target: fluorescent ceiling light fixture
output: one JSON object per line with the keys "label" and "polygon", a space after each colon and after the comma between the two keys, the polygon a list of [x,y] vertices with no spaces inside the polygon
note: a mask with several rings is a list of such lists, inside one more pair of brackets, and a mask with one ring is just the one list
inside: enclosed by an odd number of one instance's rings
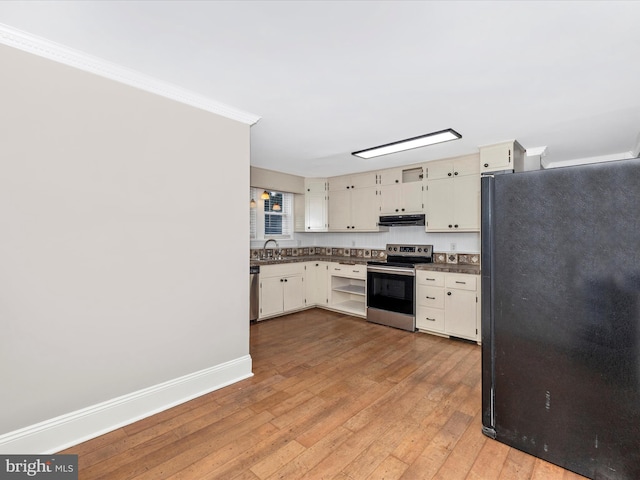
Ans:
{"label": "fluorescent ceiling light fixture", "polygon": [[463,136],[451,128],[440,131],[431,133],[371,148],[355,152],[351,154],[366,159],[389,154],[422,147],[438,143],[459,139]]}

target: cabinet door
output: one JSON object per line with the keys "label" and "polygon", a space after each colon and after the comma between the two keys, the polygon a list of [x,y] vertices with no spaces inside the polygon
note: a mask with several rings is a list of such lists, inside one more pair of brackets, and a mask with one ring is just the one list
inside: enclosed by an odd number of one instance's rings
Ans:
{"label": "cabinet door", "polygon": [[470,175],[468,176],[455,178],[453,184],[453,218],[454,230],[475,231],[480,231],[480,175]]}
{"label": "cabinet door", "polygon": [[477,340],[477,306],[476,301],[477,295],[475,291],[451,289],[446,289],[445,298],[445,332],[450,335],[473,340]]}
{"label": "cabinet door", "polygon": [[311,193],[307,192],[305,196],[305,227],[304,231],[316,231],[318,232],[327,230],[327,193],[323,191],[319,193]]}
{"label": "cabinet door", "polygon": [[260,318],[278,314],[283,312],[283,283],[281,277],[269,277],[260,279]]}
{"label": "cabinet door", "polygon": [[314,290],[315,296],[315,301],[317,305],[327,306],[328,302],[328,263],[324,262],[317,262],[315,268],[315,278],[316,286]]}
{"label": "cabinet door", "polygon": [[392,169],[387,169],[380,172],[380,185],[396,185],[402,183],[402,168],[396,168]]}
{"label": "cabinet door", "polygon": [[424,213],[424,195],[422,182],[411,182],[402,184],[402,209],[403,207],[402,213],[414,214],[416,213]]}
{"label": "cabinet door", "polygon": [[351,175],[351,187],[357,189],[362,188],[375,187],[378,181],[379,176],[377,171],[372,171],[353,175]]}
{"label": "cabinet door", "polygon": [[426,165],[425,170],[425,178],[431,181],[432,180],[452,178],[454,169],[452,161],[446,161],[444,162],[430,162]]}
{"label": "cabinet door", "polygon": [[326,306],[328,302],[328,267],[326,262],[309,262],[306,264],[305,277],[305,288],[306,306],[319,305]]}
{"label": "cabinet door", "polygon": [[377,222],[378,223],[380,214],[379,195],[377,195],[376,187],[354,189],[351,192],[351,224],[353,230],[367,231],[378,230]]}
{"label": "cabinet door", "polygon": [[454,199],[453,186],[453,181],[448,179],[441,179],[437,180],[429,180],[426,185],[427,189],[426,194],[426,224],[425,229],[427,232],[436,231],[451,231],[453,228],[453,204]]}
{"label": "cabinet door", "polygon": [[514,146],[513,142],[503,143],[480,148],[480,156],[481,172],[485,172],[507,170],[513,170],[513,150]]}
{"label": "cabinet door", "polygon": [[351,190],[345,190],[338,190],[329,192],[328,211],[328,215],[329,231],[351,231]]}
{"label": "cabinet door", "polygon": [[351,188],[351,177],[347,175],[343,176],[332,177],[328,179],[329,191],[337,191],[346,190]]}
{"label": "cabinet door", "polygon": [[293,310],[299,309],[304,307],[304,299],[305,297],[303,275],[296,275],[296,276],[283,277],[283,311],[286,312]]}
{"label": "cabinet door", "polygon": [[319,193],[325,193],[327,189],[327,179],[323,178],[306,178],[305,181],[305,187],[306,193],[314,194]]}
{"label": "cabinet door", "polygon": [[379,189],[380,195],[380,214],[385,215],[394,215],[401,214],[402,192],[402,184],[390,184],[386,185],[382,185]]}
{"label": "cabinet door", "polygon": [[480,175],[480,166],[477,157],[473,156],[472,157],[454,162],[454,177],[457,177],[469,175]]}

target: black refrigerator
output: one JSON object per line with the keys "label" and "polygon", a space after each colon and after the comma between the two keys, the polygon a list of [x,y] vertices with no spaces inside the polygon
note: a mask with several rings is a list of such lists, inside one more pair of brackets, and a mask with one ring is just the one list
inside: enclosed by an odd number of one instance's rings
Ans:
{"label": "black refrigerator", "polygon": [[497,174],[482,177],[482,386],[483,432],[496,440],[592,479],[640,480],[640,159],[625,160],[526,172]]}

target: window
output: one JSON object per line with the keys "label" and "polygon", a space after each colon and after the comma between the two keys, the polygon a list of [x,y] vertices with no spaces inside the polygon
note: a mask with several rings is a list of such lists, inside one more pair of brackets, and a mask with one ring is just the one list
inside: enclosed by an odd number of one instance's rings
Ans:
{"label": "window", "polygon": [[261,196],[265,190],[257,188],[250,188],[250,200],[256,201],[256,207],[250,209],[250,223],[251,239],[258,240],[270,238],[287,239],[292,237],[293,225],[293,194],[273,191],[267,191],[269,198],[263,200]]}

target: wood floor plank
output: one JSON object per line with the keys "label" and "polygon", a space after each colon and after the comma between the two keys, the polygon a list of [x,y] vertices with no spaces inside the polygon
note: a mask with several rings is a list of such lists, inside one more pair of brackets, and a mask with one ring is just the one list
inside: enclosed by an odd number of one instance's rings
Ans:
{"label": "wood floor plank", "polygon": [[535,457],[532,456],[513,448],[510,448],[499,476],[498,480],[507,480],[530,479],[533,469],[535,461]]}
{"label": "wood floor plank", "polygon": [[[240,457],[257,444],[261,438],[270,437],[281,431],[270,423],[267,423],[260,426],[255,430],[248,433],[227,444],[223,449],[216,450],[197,460],[185,468],[166,478],[173,480],[185,480],[196,479],[203,480],[210,477],[211,473],[226,466],[231,462]],[[228,475],[224,477],[217,478],[229,478],[233,475]]]}
{"label": "wood floor plank", "polygon": [[451,415],[447,421],[423,450],[413,463],[409,466],[404,475],[409,478],[423,475],[423,478],[433,478],[440,469],[470,423],[472,418],[465,414],[456,411]]}
{"label": "wood floor plank", "polygon": [[305,447],[294,440],[287,443],[273,452],[266,458],[250,467],[250,470],[258,477],[263,480],[265,479],[305,451]]}
{"label": "wood floor plank", "polygon": [[481,347],[465,342],[389,328],[333,312],[315,309],[250,325],[250,346],[254,376],[66,450],[78,454],[81,480],[218,480],[332,479],[507,480],[578,480],[579,476],[490,439],[481,434]]}
{"label": "wood floor plank", "polygon": [[535,459],[533,471],[530,480],[562,480],[565,473],[565,469],[540,459]]}
{"label": "wood floor plank", "polygon": [[477,415],[467,428],[441,467],[432,479],[437,480],[464,480],[467,476],[487,439],[478,426],[481,421],[481,413],[479,408]]}
{"label": "wood floor plank", "polygon": [[488,478],[498,478],[504,466],[510,447],[491,439],[487,439],[467,476],[467,480],[484,480]]}
{"label": "wood floor plank", "polygon": [[349,477],[352,478],[365,478],[368,480],[395,480],[401,478],[408,467],[405,463],[392,456],[387,456],[371,474],[366,477]]}
{"label": "wood floor plank", "polygon": [[301,478],[323,460],[332,452],[338,448],[354,433],[343,427],[338,427],[324,435],[320,440],[274,473],[268,480]]}

